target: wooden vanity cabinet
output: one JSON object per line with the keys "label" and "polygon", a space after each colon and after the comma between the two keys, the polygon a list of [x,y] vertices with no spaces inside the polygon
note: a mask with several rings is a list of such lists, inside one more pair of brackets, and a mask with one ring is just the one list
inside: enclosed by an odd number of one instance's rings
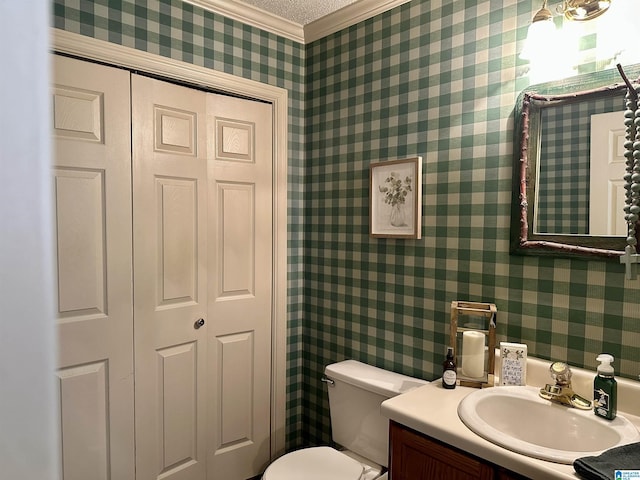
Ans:
{"label": "wooden vanity cabinet", "polygon": [[470,455],[401,425],[391,420],[390,425],[390,480],[519,480],[524,480],[524,477]]}

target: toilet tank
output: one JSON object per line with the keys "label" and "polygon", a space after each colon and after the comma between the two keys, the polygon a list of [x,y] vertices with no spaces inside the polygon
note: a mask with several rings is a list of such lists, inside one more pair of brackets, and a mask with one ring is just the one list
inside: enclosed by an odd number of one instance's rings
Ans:
{"label": "toilet tank", "polygon": [[380,415],[380,406],[383,401],[399,394],[429,383],[423,380],[395,373],[353,360],[348,360],[328,365],[325,369],[325,375],[335,383],[328,388],[332,433],[333,440],[343,447],[382,466],[388,466],[388,419]]}

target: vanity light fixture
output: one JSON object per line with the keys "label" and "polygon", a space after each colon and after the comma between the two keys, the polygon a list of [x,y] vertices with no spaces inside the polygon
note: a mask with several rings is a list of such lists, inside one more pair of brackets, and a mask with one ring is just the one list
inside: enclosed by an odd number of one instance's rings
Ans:
{"label": "vanity light fixture", "polygon": [[566,19],[577,21],[587,21],[595,18],[607,11],[611,4],[611,0],[564,0],[563,5],[560,7]]}
{"label": "vanity light fixture", "polygon": [[[547,0],[543,0],[542,7],[535,15],[529,28],[520,58],[529,62],[529,78],[532,83],[537,83],[569,77],[575,74],[574,68],[577,49],[569,29],[557,30],[554,21],[554,14],[547,6]],[[558,15],[564,15],[565,20],[581,22],[596,18],[609,9],[612,0],[563,0],[554,9]]]}
{"label": "vanity light fixture", "polygon": [[[519,57],[526,60],[531,60],[537,55],[548,55],[555,50],[557,38],[557,33],[555,25],[553,21],[553,14],[547,7],[547,0],[543,0],[542,8],[535,14],[529,27],[526,41],[523,50]],[[585,21],[593,19],[599,16],[609,9],[612,0],[564,0],[563,3],[557,6],[556,10],[559,14],[563,14],[566,19],[574,21]]]}
{"label": "vanity light fixture", "polygon": [[531,60],[539,54],[547,56],[549,52],[553,51],[553,46],[556,40],[556,28],[553,19],[553,14],[547,7],[547,0],[543,0],[542,8],[536,13],[529,28],[526,40],[522,51],[519,57],[525,60]]}

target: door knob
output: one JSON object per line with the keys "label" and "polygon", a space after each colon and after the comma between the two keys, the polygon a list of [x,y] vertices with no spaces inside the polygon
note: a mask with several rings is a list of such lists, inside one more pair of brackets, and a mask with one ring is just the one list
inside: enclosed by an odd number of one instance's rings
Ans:
{"label": "door knob", "polygon": [[197,329],[201,328],[205,324],[205,320],[203,318],[199,318],[194,324],[194,328]]}

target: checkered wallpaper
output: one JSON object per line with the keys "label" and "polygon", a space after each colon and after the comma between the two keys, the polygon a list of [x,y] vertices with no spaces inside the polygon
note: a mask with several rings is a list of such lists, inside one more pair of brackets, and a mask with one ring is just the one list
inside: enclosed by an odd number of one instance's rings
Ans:
{"label": "checkered wallpaper", "polygon": [[[439,377],[448,337],[451,300],[493,301],[498,307],[498,339],[525,342],[531,355],[594,368],[596,354],[609,350],[616,358],[615,371],[634,378],[640,373],[640,281],[625,281],[622,266],[607,262],[511,256],[509,250],[513,152],[513,109],[518,93],[528,85],[527,64],[517,58],[532,18],[539,6],[536,2],[491,0],[416,0],[307,46],[307,170],[305,194],[305,387],[304,391],[305,439],[309,444],[329,441],[326,390],[319,381],[324,364],[350,357],[403,373],[429,379]],[[373,162],[421,155],[424,159],[422,240],[371,239],[368,235],[369,164]],[[583,46],[583,58],[589,58],[588,46],[595,47],[593,35]]]}
{"label": "checkered wallpaper", "polygon": [[[54,0],[54,26],[288,88],[290,92],[289,185],[289,347],[288,448],[330,441],[327,395],[319,379],[326,363],[351,358],[430,380],[440,375],[452,300],[488,301],[498,305],[498,339],[527,342],[530,354],[595,369],[595,355],[605,351],[614,354],[616,373],[635,378],[640,372],[640,281],[625,281],[623,269],[616,263],[509,255],[509,237],[513,152],[513,108],[518,93],[527,86],[527,64],[517,58],[537,4],[514,0],[416,0],[305,46],[173,0],[88,1],[84,0]],[[371,239],[368,235],[369,163],[418,155],[423,156],[422,240]],[[584,49],[593,48],[597,40],[591,35]],[[581,71],[593,71],[592,64],[582,66]]]}
{"label": "checkered wallpaper", "polygon": [[542,131],[538,180],[537,232],[563,234],[589,234],[590,176],[590,167],[591,115],[624,110],[624,92],[615,97],[611,97],[549,107],[541,109],[541,125]]}

